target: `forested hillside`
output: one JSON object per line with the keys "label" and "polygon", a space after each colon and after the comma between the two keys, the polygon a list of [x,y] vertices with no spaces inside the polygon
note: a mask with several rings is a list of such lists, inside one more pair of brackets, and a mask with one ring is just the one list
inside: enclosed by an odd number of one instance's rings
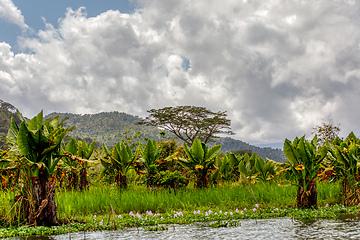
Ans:
{"label": "forested hillside", "polygon": [[70,126],[75,126],[75,130],[69,133],[70,135],[85,138],[96,138],[98,142],[104,143],[109,146],[113,145],[117,142],[124,138],[124,133],[128,131],[127,136],[132,136],[138,132],[142,132],[142,140],[146,137],[153,139],[160,140],[160,130],[156,128],[137,124],[141,119],[138,117],[119,112],[103,112],[101,113],[80,115],[82,114],[60,113],[52,113],[46,116],[46,118],[52,118],[59,115],[61,120],[67,117],[69,119],[64,122]]}
{"label": "forested hillside", "polygon": [[[110,146],[124,138],[123,133],[130,130],[130,132],[126,135],[130,136],[138,132],[142,132],[142,139],[146,138],[155,139],[158,141],[162,139],[160,135],[160,130],[156,128],[143,125],[137,125],[141,118],[124,113],[116,112],[103,112],[96,114],[87,114],[83,115],[79,114],[63,113],[53,113],[46,116],[48,118],[52,118],[59,114],[60,119],[69,118],[66,122],[69,126],[75,126],[76,129],[70,133],[70,135],[85,138],[95,138],[99,141],[104,143],[109,146]],[[227,137],[225,138],[220,138],[215,144],[222,144],[221,152],[235,151],[238,150],[249,149],[263,158],[267,158],[281,162],[286,160],[282,150],[278,149],[257,147],[241,141]],[[172,134],[166,134],[169,138]]]}
{"label": "forested hillside", "polygon": [[17,123],[20,123],[20,121],[16,115],[15,112],[16,112],[16,108],[12,105],[9,103],[5,102],[2,100],[0,100],[0,138],[1,140],[0,142],[0,146],[1,148],[4,144],[6,140],[6,136],[10,127],[11,121],[11,117],[15,117],[14,118]]}
{"label": "forested hillside", "polygon": [[222,146],[221,152],[228,152],[240,150],[244,149],[248,149],[257,154],[263,159],[268,158],[275,161],[282,162],[286,161],[286,158],[281,149],[276,149],[268,147],[263,147],[265,148],[255,146],[241,141],[240,140],[236,140],[229,137],[225,137],[227,138],[221,138],[215,143],[217,144],[221,144]]}
{"label": "forested hillside", "polygon": [[[119,112],[104,112],[96,114],[85,114],[59,113],[52,113],[46,116],[46,118],[52,118],[59,115],[61,120],[67,117],[68,119],[64,122],[69,126],[75,126],[75,129],[69,134],[89,141],[95,138],[97,139],[97,146],[104,143],[110,147],[125,137],[124,133],[127,132],[126,136],[130,137],[140,131],[142,140],[146,138],[155,139],[158,141],[164,139],[160,134],[160,130],[156,128],[137,124],[142,118]],[[240,141],[227,137],[218,139],[216,144],[222,144],[221,152],[227,152],[248,149],[264,158],[267,158],[281,162],[284,162],[286,159],[281,149],[266,148],[262,148]],[[6,140],[6,137],[10,124],[11,117],[15,117],[14,118],[18,124],[20,122],[16,115],[16,108],[9,103],[0,100],[0,137],[1,139],[0,146],[2,146]],[[168,133],[164,136],[170,139],[172,135]],[[215,143],[210,144],[214,145]]]}

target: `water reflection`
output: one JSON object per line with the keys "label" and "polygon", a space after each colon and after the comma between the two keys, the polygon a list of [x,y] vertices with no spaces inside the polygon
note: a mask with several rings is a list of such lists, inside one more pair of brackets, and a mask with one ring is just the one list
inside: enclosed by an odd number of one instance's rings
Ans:
{"label": "water reflection", "polygon": [[[118,231],[112,231],[77,233],[71,233],[71,240],[90,239],[167,239],[180,239],[184,240],[191,239],[266,239],[270,240],[291,239],[360,239],[360,221],[357,217],[347,218],[334,220],[323,220],[306,222],[294,220],[289,218],[275,219],[241,220],[241,226],[226,228],[212,228],[203,223],[199,224],[183,225],[171,225],[168,230],[162,231],[146,231],[142,229],[130,229]],[[29,240],[41,240],[39,239],[65,240],[69,239],[69,234],[56,236],[31,238],[27,238]],[[11,238],[11,240],[22,240],[26,238]]]}

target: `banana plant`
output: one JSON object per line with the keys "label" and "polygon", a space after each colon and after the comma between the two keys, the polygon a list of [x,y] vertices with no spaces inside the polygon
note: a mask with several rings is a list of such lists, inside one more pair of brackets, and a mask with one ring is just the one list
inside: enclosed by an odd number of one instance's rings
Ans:
{"label": "banana plant", "polygon": [[298,186],[297,196],[296,203],[297,207],[304,208],[317,208],[317,193],[316,178],[318,174],[321,163],[326,156],[328,151],[327,147],[323,146],[318,149],[318,141],[316,135],[311,142],[307,141],[303,135],[300,139],[296,137],[292,142],[287,139],[284,141],[284,145],[283,149],[284,153],[288,160],[292,173],[297,181],[296,185]]}
{"label": "banana plant", "polygon": [[250,158],[248,154],[243,155],[241,158],[238,166],[239,170],[240,176],[243,180],[248,182],[249,183],[254,183],[256,182],[256,178],[257,172],[255,165],[256,159],[256,154],[253,153]]}
{"label": "banana plant", "polygon": [[222,160],[218,155],[216,158],[215,165],[215,169],[216,169],[212,175],[211,176],[212,181],[215,183],[216,183],[220,180],[229,181],[232,179],[232,172],[233,168],[229,157],[229,153],[226,153],[228,154],[224,156]]}
{"label": "banana plant", "polygon": [[90,166],[91,161],[89,160],[94,150],[95,141],[88,145],[85,141],[80,141],[76,142],[75,138],[71,138],[73,139],[65,145],[65,152],[71,155],[62,159],[65,163],[70,169],[70,173],[69,188],[76,188],[76,182],[77,176],[76,172],[79,171],[80,178],[79,189],[81,191],[87,188],[88,184],[87,175],[87,170]]}
{"label": "banana plant", "polygon": [[333,167],[335,176],[342,181],[342,196],[344,201],[346,205],[356,205],[360,204],[360,190],[359,186],[360,180],[360,169],[359,171],[360,163],[360,140],[353,134],[355,133],[350,133],[348,137],[343,141],[335,141],[331,144],[327,143],[329,150],[329,156],[331,164]]}
{"label": "banana plant", "polygon": [[8,132],[7,139],[8,146],[13,153],[19,155],[19,159],[23,160],[21,164],[25,170],[23,173],[23,177],[31,180],[25,182],[24,186],[31,190],[27,199],[33,199],[29,204],[30,209],[26,209],[28,215],[27,217],[31,224],[48,226],[57,224],[57,209],[55,199],[55,178],[52,177],[56,166],[60,160],[61,156],[61,145],[64,138],[67,133],[68,129],[62,127],[64,123],[59,121],[59,115],[51,120],[43,121],[43,110],[38,115],[34,117],[28,122],[18,111],[18,116],[22,121],[19,127],[12,118],[11,122],[11,126]]}
{"label": "banana plant", "polygon": [[1,190],[12,187],[13,190],[19,181],[19,176],[20,170],[19,172],[19,167],[14,164],[18,163],[13,159],[17,156],[12,155],[9,151],[4,150],[4,151],[0,150],[0,190]]}
{"label": "banana plant", "polygon": [[267,159],[265,160],[260,157],[257,157],[255,163],[255,167],[258,173],[257,176],[258,180],[259,179],[263,182],[268,182],[274,179],[276,174],[276,164],[274,161]]}
{"label": "banana plant", "polygon": [[158,161],[161,156],[161,147],[158,147],[157,144],[156,140],[150,141],[152,140],[148,140],[147,143],[141,151],[141,158],[139,159],[142,164],[144,164],[146,171],[146,183],[148,187],[152,187],[156,185],[156,174],[159,172],[157,171]]}
{"label": "banana plant", "polygon": [[123,188],[127,188],[127,177],[126,175],[133,165],[134,162],[138,157],[140,151],[140,147],[138,147],[134,155],[131,150],[131,149],[126,142],[118,142],[111,151],[107,148],[105,144],[103,144],[103,148],[105,152],[105,157],[100,159],[101,163],[104,167],[104,171],[103,173],[111,176],[115,176],[115,180],[118,187]]}
{"label": "banana plant", "polygon": [[243,155],[236,154],[232,152],[231,153],[227,153],[227,156],[230,162],[230,163],[232,170],[232,178],[235,178],[233,179],[238,180],[240,177],[239,166],[240,162],[244,159],[245,155],[245,154],[248,155],[247,153],[243,154]]}
{"label": "banana plant", "polygon": [[221,148],[221,145],[216,145],[209,149],[204,143],[202,143],[196,138],[193,143],[190,150],[184,142],[184,149],[186,153],[188,158],[184,159],[181,158],[177,161],[184,167],[188,169],[195,174],[196,178],[196,187],[199,188],[208,187],[208,174],[210,170],[215,169],[215,163],[216,157]]}

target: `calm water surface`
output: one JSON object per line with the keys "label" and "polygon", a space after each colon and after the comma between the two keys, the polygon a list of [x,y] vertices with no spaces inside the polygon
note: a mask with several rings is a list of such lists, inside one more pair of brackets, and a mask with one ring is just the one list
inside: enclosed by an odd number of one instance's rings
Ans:
{"label": "calm water surface", "polygon": [[[183,240],[192,239],[266,239],[270,240],[274,239],[278,240],[285,239],[360,239],[360,218],[348,218],[333,220],[321,220],[310,222],[305,222],[294,220],[287,218],[276,219],[240,220],[241,226],[224,228],[212,228],[203,223],[199,224],[183,225],[170,225],[168,230],[160,231],[146,231],[141,228],[137,229],[132,229],[113,231],[108,231],[72,233],[71,240],[90,239],[179,239]],[[69,234],[60,235],[47,237],[27,238],[28,240],[52,239],[57,240],[65,240],[69,239]],[[11,238],[11,240],[24,240],[25,238]]]}

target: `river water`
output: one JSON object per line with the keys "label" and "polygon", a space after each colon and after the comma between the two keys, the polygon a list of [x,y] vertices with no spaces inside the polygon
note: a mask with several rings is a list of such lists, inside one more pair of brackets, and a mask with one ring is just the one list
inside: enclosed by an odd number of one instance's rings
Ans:
{"label": "river water", "polygon": [[241,225],[235,227],[217,228],[213,228],[204,223],[185,225],[169,225],[168,230],[158,231],[146,231],[142,228],[113,231],[83,232],[45,237],[11,238],[11,240],[22,240],[26,239],[31,240],[43,240],[47,239],[60,240],[67,240],[71,238],[73,240],[88,239],[169,239],[179,239],[183,240],[192,239],[265,239],[270,240],[293,239],[324,239],[328,240],[333,239],[360,239],[360,219],[356,218],[348,218],[333,220],[321,220],[309,222],[305,222],[286,218],[278,218],[276,219],[240,220]]}

